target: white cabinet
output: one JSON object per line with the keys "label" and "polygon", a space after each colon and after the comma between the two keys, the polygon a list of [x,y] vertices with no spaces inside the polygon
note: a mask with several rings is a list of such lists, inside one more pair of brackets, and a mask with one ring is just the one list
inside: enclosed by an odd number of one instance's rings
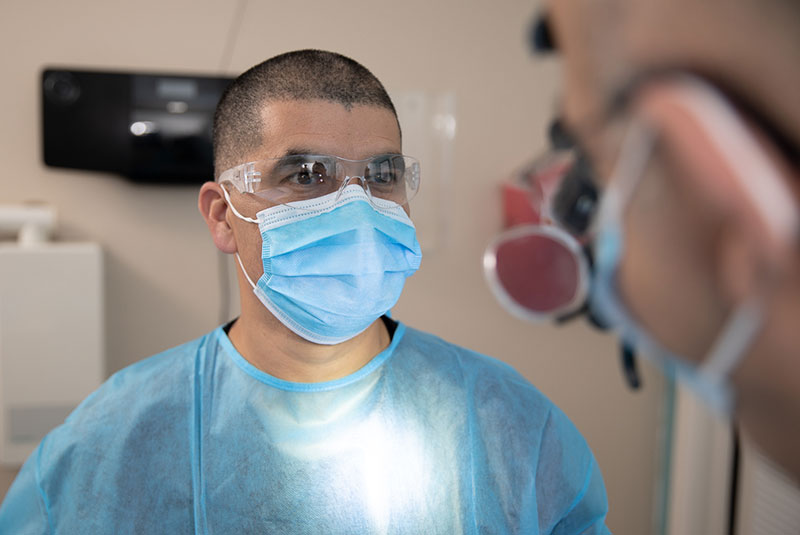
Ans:
{"label": "white cabinet", "polygon": [[88,394],[99,386],[104,376],[103,281],[102,252],[98,244],[43,242],[23,246],[10,242],[0,244],[0,463],[7,465],[20,465],[49,430],[58,425]]}

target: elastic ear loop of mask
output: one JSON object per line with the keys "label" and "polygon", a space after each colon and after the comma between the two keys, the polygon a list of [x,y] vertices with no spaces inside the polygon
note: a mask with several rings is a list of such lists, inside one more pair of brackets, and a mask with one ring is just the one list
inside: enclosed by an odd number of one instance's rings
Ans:
{"label": "elastic ear loop of mask", "polygon": [[[751,148],[758,146],[752,135],[746,130],[724,98],[711,87],[704,91],[692,94],[687,105],[702,122],[704,127],[715,132],[710,138],[729,161],[737,161],[738,176],[759,177],[758,182],[744,179],[738,180],[739,185],[748,193],[758,214],[773,233],[781,238],[788,238],[800,225],[790,192],[783,184],[779,173],[763,153]],[[755,340],[757,334],[763,326],[763,306],[765,296],[761,293],[747,299],[737,307],[725,328],[712,346],[709,356],[698,370],[699,374],[715,377],[728,377],[737,366]]]}
{"label": "elastic ear loop of mask", "polygon": [[[714,132],[710,138],[729,161],[738,161],[739,175],[761,177],[758,184],[752,181],[738,179],[739,184],[749,195],[757,212],[772,233],[785,238],[792,234],[800,225],[791,200],[792,196],[782,182],[778,172],[762,153],[752,150],[757,144],[750,133],[745,129],[724,97],[702,82],[689,78],[690,91],[686,104],[700,120],[705,128]],[[763,308],[765,296],[763,292],[747,298],[736,306],[723,329],[713,343],[706,359],[697,368],[698,374],[712,378],[728,377],[739,364],[755,341],[756,336],[763,326],[764,317]]]}
{"label": "elastic ear loop of mask", "polygon": [[[645,122],[635,120],[624,137],[618,158],[611,176],[616,178],[612,182],[616,187],[608,188],[599,214],[594,223],[594,231],[596,234],[608,219],[616,219],[621,226],[623,208],[633,194],[636,186],[641,179],[652,156],[653,150],[657,141],[657,135],[653,127]],[[629,386],[635,390],[641,388],[641,380],[635,358],[636,354],[636,347],[622,340],[620,349],[624,373]],[[618,254],[622,255],[621,249]]]}
{"label": "elastic ear loop of mask", "polygon": [[224,185],[221,185],[223,192],[225,198],[228,205],[236,216],[241,219],[245,221],[257,224],[259,223],[257,219],[249,218],[244,216],[236,209],[231,200],[228,192]]}
{"label": "elastic ear loop of mask", "polygon": [[[247,222],[258,224],[258,220],[251,218],[246,217],[239,213],[233,204],[228,193],[226,188],[222,184],[221,186],[222,190],[227,203],[235,215],[237,217]],[[249,276],[237,251],[235,254],[235,256],[246,279],[253,289],[257,288]]]}
{"label": "elastic ear loop of mask", "polygon": [[[721,333],[716,337],[705,361],[696,368],[698,374],[712,378],[728,377],[742,359],[754,340],[763,323],[763,318],[761,313],[762,299],[758,296],[753,296],[737,306],[726,322]],[[649,158],[650,150],[632,150],[635,145],[637,149],[647,145],[652,149],[656,135],[651,126],[644,123],[633,124],[625,137],[621,154],[632,154],[636,157],[619,163],[612,176],[624,177],[620,188],[614,188],[607,192],[606,206],[598,219],[598,223],[608,218],[610,213],[616,213],[618,220],[622,218],[622,208],[630,199]],[[619,165],[626,165],[624,171]]]}

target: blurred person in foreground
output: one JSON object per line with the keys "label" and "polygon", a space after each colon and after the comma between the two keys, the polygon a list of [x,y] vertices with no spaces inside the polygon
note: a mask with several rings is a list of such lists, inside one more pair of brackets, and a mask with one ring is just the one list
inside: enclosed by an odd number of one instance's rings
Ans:
{"label": "blurred person in foreground", "polygon": [[798,481],[800,477],[800,150],[800,2],[781,0],[562,0],[549,2],[535,30],[536,48],[555,51],[563,60],[562,130],[572,141],[579,165],[565,180],[551,207],[556,222],[584,243],[593,275],[586,310],[599,322],[615,329],[626,343],[671,369],[721,415],[734,415],[744,435]]}
{"label": "blurred person in foreground", "polygon": [[363,66],[336,53],[308,50],[279,55],[243,73],[226,91],[217,108],[214,127],[216,181],[202,185],[198,205],[218,249],[237,258],[242,311],[238,318],[204,336],[136,364],[114,375],[43,441],[24,466],[0,510],[0,533],[341,533],[450,534],[455,533],[604,534],[607,503],[602,478],[588,445],[562,412],[509,366],[398,323],[388,316],[409,276],[419,267],[421,253],[408,206],[420,183],[418,162],[402,153],[400,128],[394,106],[380,82]]}

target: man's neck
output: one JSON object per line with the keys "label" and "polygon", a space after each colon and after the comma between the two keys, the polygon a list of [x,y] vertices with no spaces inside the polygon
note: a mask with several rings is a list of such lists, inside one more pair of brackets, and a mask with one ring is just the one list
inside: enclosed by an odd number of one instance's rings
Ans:
{"label": "man's neck", "polygon": [[366,330],[350,340],[334,345],[322,345],[309,342],[289,330],[268,312],[249,314],[244,309],[242,315],[230,328],[229,337],[234,346],[244,358],[259,369],[273,376],[286,381],[311,383],[329,381],[349,375],[366,365],[372,358],[389,346],[391,338],[385,324],[380,318],[371,324]]}

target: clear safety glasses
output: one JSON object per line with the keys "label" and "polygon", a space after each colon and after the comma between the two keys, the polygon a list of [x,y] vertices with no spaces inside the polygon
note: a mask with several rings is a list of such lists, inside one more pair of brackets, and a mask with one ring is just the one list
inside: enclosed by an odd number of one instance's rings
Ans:
{"label": "clear safety glasses", "polygon": [[218,183],[231,182],[241,193],[251,193],[275,204],[284,204],[317,198],[343,189],[350,184],[360,184],[365,190],[370,199],[383,199],[403,205],[409,202],[418,191],[420,182],[420,166],[417,160],[408,156],[396,154],[385,154],[362,160],[351,160],[331,155],[293,154],[282,157],[245,163],[224,171],[217,179]]}

